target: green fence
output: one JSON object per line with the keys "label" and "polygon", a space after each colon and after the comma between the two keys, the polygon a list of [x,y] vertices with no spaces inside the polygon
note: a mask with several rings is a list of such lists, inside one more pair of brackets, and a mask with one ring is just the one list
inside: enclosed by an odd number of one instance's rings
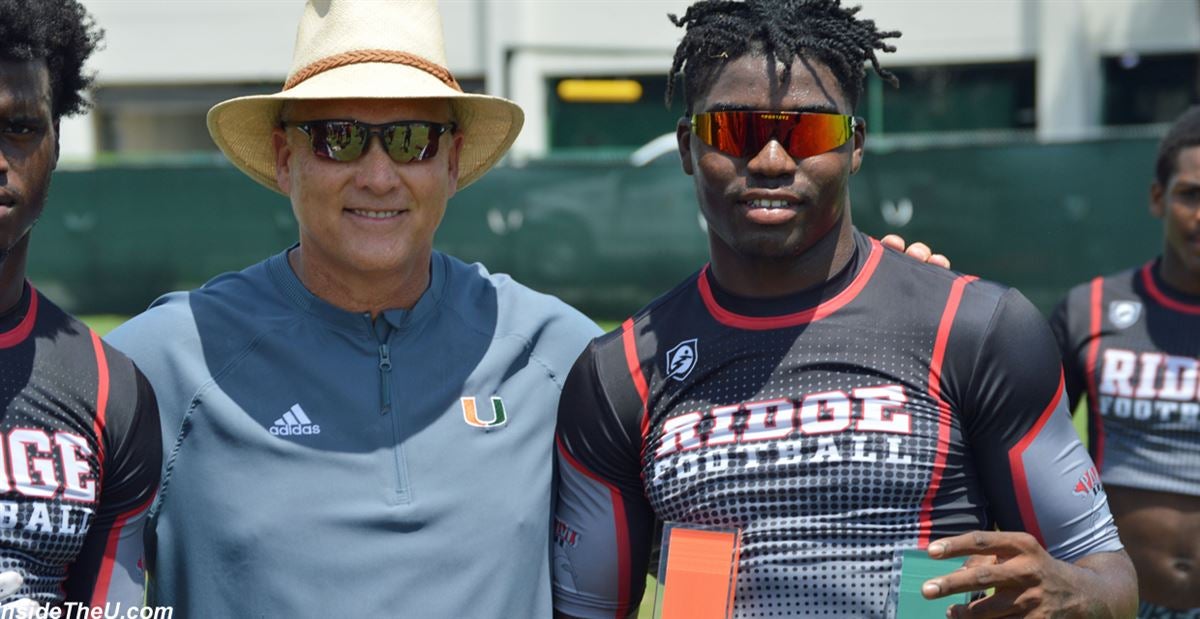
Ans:
{"label": "green fence", "polygon": [[[958,269],[1016,285],[1045,310],[1073,283],[1146,260],[1159,249],[1160,227],[1145,213],[1155,140],[1142,138],[1051,145],[1016,143],[899,147],[870,151],[862,170],[851,180],[855,223],[874,236],[893,232],[924,241],[950,256]],[[673,285],[706,261],[706,244],[689,177],[682,175],[675,155],[669,153],[643,166],[597,161],[548,161],[498,168],[454,198],[436,241],[441,249],[561,297],[594,316],[619,318]],[[254,184],[228,165],[209,163],[57,171],[46,211],[35,232],[30,269],[32,281],[54,298],[79,313],[134,313],[164,291],[197,286],[220,272],[241,268],[295,242],[296,229],[286,200]]]}

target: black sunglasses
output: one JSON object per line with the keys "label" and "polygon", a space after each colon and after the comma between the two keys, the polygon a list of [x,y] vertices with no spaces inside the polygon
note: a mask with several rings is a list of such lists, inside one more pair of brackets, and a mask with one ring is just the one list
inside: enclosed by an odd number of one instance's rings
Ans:
{"label": "black sunglasses", "polygon": [[367,151],[372,136],[378,134],[389,157],[398,164],[429,159],[437,155],[441,136],[456,129],[455,123],[439,123],[424,121],[402,121],[378,124],[365,123],[355,120],[321,119],[297,122],[284,121],[280,123],[281,128],[296,127],[308,136],[313,152],[318,157],[340,162],[350,162],[359,158]]}

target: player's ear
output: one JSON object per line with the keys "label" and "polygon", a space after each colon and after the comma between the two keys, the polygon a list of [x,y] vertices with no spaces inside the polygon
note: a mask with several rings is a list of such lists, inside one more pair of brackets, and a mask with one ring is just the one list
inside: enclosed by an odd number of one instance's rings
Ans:
{"label": "player's ear", "polygon": [[1150,194],[1149,211],[1152,216],[1158,219],[1162,219],[1165,215],[1166,211],[1165,199],[1166,199],[1165,188],[1160,185],[1156,179],[1151,185],[1150,190]]}
{"label": "player's ear", "polygon": [[688,175],[693,175],[693,165],[691,153],[691,136],[692,136],[690,119],[686,117],[681,117],[678,122],[676,129],[677,144],[683,170]]}
{"label": "player's ear", "polygon": [[864,153],[866,120],[860,117],[855,117],[854,121],[853,136],[853,147],[850,173],[855,174],[861,166]]}

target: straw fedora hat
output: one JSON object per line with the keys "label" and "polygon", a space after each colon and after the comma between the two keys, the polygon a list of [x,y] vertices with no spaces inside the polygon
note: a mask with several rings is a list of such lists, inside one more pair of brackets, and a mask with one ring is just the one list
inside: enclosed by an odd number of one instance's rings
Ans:
{"label": "straw fedora hat", "polygon": [[523,125],[524,113],[515,103],[499,97],[464,93],[447,68],[442,27],[436,0],[308,0],[300,21],[291,68],[282,90],[275,94],[240,97],[219,103],[209,111],[206,124],[214,141],[235,166],[269,189],[282,193],[275,177],[275,157],[270,134],[279,124],[282,105],[290,100],[357,98],[401,99],[416,98],[441,98],[451,101],[454,119],[464,137],[459,166],[458,188],[465,187],[485,173],[510,147]]}

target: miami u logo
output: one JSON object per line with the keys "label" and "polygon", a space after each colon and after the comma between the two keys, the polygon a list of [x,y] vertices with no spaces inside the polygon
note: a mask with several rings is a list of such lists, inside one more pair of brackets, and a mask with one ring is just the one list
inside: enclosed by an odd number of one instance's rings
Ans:
{"label": "miami u logo", "polygon": [[506,424],[507,418],[504,405],[502,399],[497,396],[491,396],[491,402],[493,414],[491,420],[484,420],[480,418],[477,409],[475,397],[463,397],[460,399],[465,422],[469,425],[482,428],[494,428],[502,426]]}

